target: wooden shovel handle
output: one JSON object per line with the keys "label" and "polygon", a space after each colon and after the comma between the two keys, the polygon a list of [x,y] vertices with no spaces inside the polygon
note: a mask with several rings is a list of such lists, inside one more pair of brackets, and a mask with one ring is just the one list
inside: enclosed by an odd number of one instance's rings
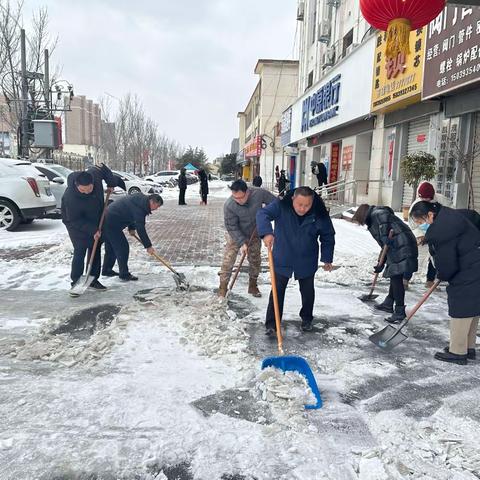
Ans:
{"label": "wooden shovel handle", "polygon": [[440,280],[436,279],[433,284],[428,291],[424,293],[422,297],[408,314],[406,319],[407,323],[414,315],[422,305],[423,305],[440,283]]}
{"label": "wooden shovel handle", "polygon": [[[229,292],[230,291],[232,290],[237,278],[239,273],[248,252],[244,252],[241,257],[240,261],[237,267],[232,280],[228,288]],[[251,235],[247,244],[247,248],[249,248],[252,241],[256,233],[256,229],[255,227]]]}
{"label": "wooden shovel handle", "polygon": [[[94,242],[91,254],[89,259],[87,271],[86,275],[87,279],[90,274],[92,268],[95,255],[98,244],[100,240],[98,237]],[[101,231],[103,226],[108,206],[108,203],[111,193],[109,189],[107,192],[103,209],[98,228],[99,229],[96,230]]]}
{"label": "wooden shovel handle", "polygon": [[274,306],[275,321],[278,346],[278,350],[281,355],[283,355],[283,340],[281,330],[280,313],[278,299],[278,294],[276,285],[276,281],[274,265],[273,256],[271,246],[268,249],[268,257],[270,274],[271,280],[272,294]]}

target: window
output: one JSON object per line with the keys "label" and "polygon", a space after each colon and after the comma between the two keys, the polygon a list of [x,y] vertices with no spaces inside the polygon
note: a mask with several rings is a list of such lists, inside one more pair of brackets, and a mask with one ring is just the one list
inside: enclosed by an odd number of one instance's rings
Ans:
{"label": "window", "polygon": [[314,75],[313,69],[308,75],[308,80],[306,89],[310,88],[313,84],[313,73]]}
{"label": "window", "polygon": [[349,52],[348,47],[353,44],[353,28],[343,37],[342,56],[345,57]]}

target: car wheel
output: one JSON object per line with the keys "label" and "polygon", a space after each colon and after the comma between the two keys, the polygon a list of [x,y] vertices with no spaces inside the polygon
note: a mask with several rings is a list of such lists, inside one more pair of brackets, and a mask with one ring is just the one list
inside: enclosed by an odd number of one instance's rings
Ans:
{"label": "car wheel", "polygon": [[22,219],[20,214],[14,204],[6,200],[0,199],[0,230],[12,231],[18,226]]}
{"label": "car wheel", "polygon": [[141,190],[140,189],[136,187],[131,187],[133,188],[130,188],[128,192],[130,196],[131,195],[138,193],[141,193]]}

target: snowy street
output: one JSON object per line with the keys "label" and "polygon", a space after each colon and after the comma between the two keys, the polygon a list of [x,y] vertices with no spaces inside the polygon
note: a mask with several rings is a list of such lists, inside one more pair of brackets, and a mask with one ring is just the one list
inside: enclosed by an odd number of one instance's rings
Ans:
{"label": "snowy street", "polygon": [[[105,279],[106,292],[88,291],[78,299],[68,297],[71,244],[61,220],[38,220],[14,232],[0,232],[1,305],[0,316],[0,480],[128,480],[217,480],[278,479],[381,480],[400,479],[471,480],[480,478],[480,380],[479,361],[463,367],[433,360],[434,352],[446,346],[449,337],[445,285],[436,291],[404,330],[409,338],[389,354],[369,342],[368,337],[386,325],[382,316],[357,298],[368,291],[379,248],[366,229],[335,218],[336,246],[333,272],[317,271],[314,332],[300,331],[298,283],[289,281],[284,312],[284,353],[305,357],[314,372],[325,405],[320,410],[304,410],[306,390],[297,377],[284,377],[260,368],[262,358],[277,354],[276,341],[265,337],[264,319],[270,288],[268,266],[264,258],[259,285],[263,298],[247,295],[248,274],[243,269],[228,301],[216,295],[223,242],[223,203],[229,194],[226,182],[211,182],[211,203],[206,207],[199,207],[198,186],[187,189],[187,207],[177,206],[176,190],[164,192],[165,204],[146,223],[156,249],[184,273],[191,286],[187,292],[177,291],[170,271],[144,253],[143,247],[131,242],[130,267],[140,281],[124,283],[114,278]],[[413,278],[406,301],[408,311],[425,291],[425,275],[420,272]],[[381,280],[377,292],[381,301],[387,291],[387,281]]]}

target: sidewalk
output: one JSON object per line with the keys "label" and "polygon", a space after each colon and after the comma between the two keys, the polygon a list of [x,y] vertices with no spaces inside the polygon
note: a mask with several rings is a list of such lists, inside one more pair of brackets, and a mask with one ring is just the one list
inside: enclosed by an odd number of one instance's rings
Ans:
{"label": "sidewalk", "polygon": [[154,246],[160,255],[166,257],[173,265],[212,266],[220,266],[222,258],[225,236],[223,221],[223,205],[225,200],[212,198],[206,207],[200,205],[192,200],[187,199],[188,205],[179,207],[177,200],[166,200],[164,206],[155,213],[147,225],[147,230]]}

